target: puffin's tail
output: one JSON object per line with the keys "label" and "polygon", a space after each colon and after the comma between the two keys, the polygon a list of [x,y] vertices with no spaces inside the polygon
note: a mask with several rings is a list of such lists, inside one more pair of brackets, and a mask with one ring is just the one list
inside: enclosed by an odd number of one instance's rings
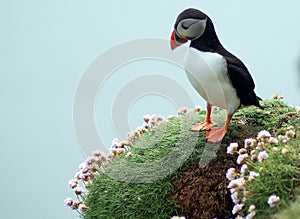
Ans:
{"label": "puffin's tail", "polygon": [[242,100],[242,105],[247,106],[253,105],[261,109],[265,109],[260,105],[260,101],[263,99],[259,97],[254,93],[256,92],[252,91],[248,93],[247,93]]}
{"label": "puffin's tail", "polygon": [[256,99],[256,101],[254,105],[258,107],[263,110],[264,110],[264,107],[260,105],[260,102],[258,101],[262,101],[262,98],[261,98],[257,96],[256,95],[255,93]]}

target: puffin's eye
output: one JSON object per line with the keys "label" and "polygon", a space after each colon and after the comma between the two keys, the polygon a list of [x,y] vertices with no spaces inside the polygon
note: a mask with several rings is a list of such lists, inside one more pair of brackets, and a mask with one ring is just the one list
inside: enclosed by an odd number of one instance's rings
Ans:
{"label": "puffin's eye", "polygon": [[191,26],[183,23],[181,24],[183,25],[181,25],[184,30],[186,30]]}

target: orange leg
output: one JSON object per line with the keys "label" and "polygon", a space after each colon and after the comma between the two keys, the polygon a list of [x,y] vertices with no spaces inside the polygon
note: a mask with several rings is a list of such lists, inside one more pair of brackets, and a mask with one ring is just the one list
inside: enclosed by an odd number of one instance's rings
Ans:
{"label": "orange leg", "polygon": [[211,128],[216,124],[211,120],[210,116],[211,118],[211,105],[209,104],[207,104],[207,109],[206,120],[203,122],[193,125],[190,129],[190,131],[194,131],[197,132],[210,129]]}
{"label": "orange leg", "polygon": [[223,138],[226,133],[228,127],[231,119],[232,117],[232,115],[228,115],[224,126],[222,127],[215,127],[211,129],[206,132],[206,137],[208,141],[213,143],[220,142]]}

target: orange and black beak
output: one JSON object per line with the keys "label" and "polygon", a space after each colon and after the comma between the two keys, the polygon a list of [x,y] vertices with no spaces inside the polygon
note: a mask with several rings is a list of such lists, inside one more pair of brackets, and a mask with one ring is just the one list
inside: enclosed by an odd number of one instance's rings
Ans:
{"label": "orange and black beak", "polygon": [[181,36],[177,34],[176,30],[173,30],[170,41],[170,45],[172,50],[173,50],[177,47],[187,42],[188,40],[186,36]]}

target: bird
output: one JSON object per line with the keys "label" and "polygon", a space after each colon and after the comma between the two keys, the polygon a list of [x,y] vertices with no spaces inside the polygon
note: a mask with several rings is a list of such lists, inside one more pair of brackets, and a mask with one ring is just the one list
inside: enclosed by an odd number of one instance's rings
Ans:
{"label": "bird", "polygon": [[[219,39],[216,33],[214,25],[211,19],[206,14],[199,10],[194,8],[188,8],[181,12],[178,16],[174,25],[174,29],[171,34],[170,45],[172,50],[188,42],[190,42],[184,62],[184,68],[188,79],[194,88],[207,103],[206,120],[194,125],[189,129],[192,131],[206,131],[206,140],[213,143],[221,142],[226,133],[233,115],[241,107],[253,105],[262,109],[264,108],[260,105],[261,98],[257,96],[254,90],[255,86],[253,79],[244,63],[240,59],[224,48]],[[211,116],[212,106],[216,106],[223,109],[227,110],[227,118],[225,124],[221,127],[216,127],[216,123],[211,120]]]}

